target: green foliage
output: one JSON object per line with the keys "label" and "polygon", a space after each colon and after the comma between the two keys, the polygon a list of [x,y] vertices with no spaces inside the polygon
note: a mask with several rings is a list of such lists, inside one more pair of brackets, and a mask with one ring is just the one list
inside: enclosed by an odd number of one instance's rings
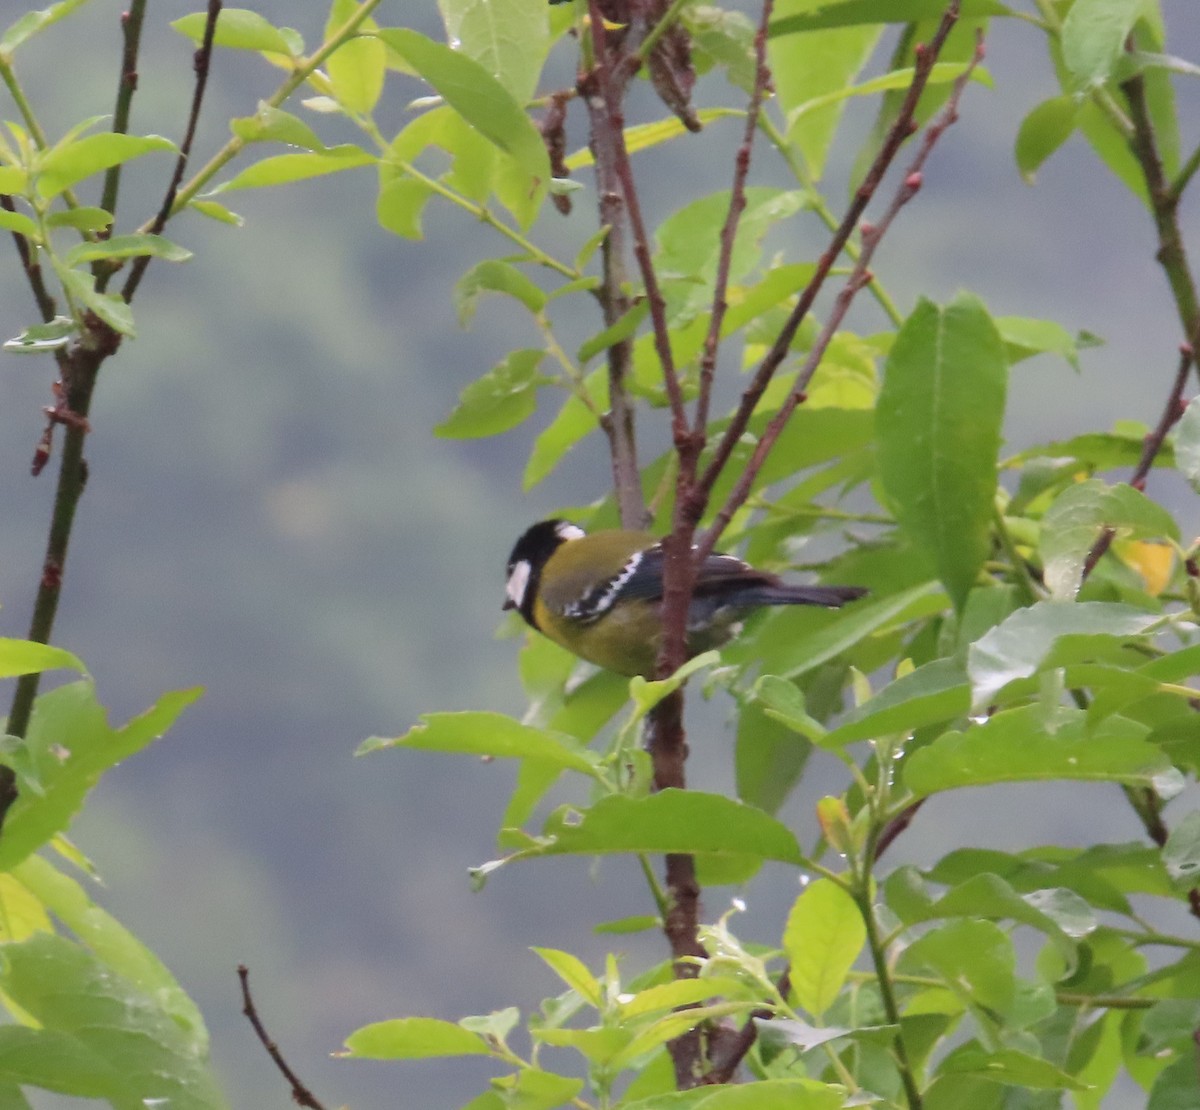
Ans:
{"label": "green foliage", "polygon": [[[620,85],[643,71],[664,106],[625,126],[622,151],[595,67],[646,27],[591,27],[582,7],[515,0],[442,0],[447,45],[408,27],[379,26],[377,0],[332,0],[317,48],[251,10],[224,9],[212,35],[217,48],[256,52],[286,76],[164,206],[240,222],[212,196],[370,168],[381,228],[417,241],[430,203],[472,219],[504,252],[473,264],[451,293],[464,327],[491,293],[528,323],[532,336],[467,387],[435,434],[466,439],[506,434],[544,416],[529,450],[525,486],[546,480],[581,443],[609,453],[622,488],[575,513],[584,523],[611,527],[632,499],[666,528],[691,445],[710,466],[727,428],[729,463],[695,499],[705,525],[727,510],[726,542],[768,570],[868,586],[871,597],[839,611],[796,608],[755,617],[737,642],[656,682],[593,673],[530,633],[518,664],[531,709],[521,720],[488,711],[432,713],[399,738],[367,740],[360,752],[412,749],[516,763],[495,857],[473,871],[479,885],[503,866],[551,856],[635,856],[647,878],[654,912],[602,926],[610,932],[661,926],[674,944],[672,962],[633,970],[611,955],[597,971],[566,950],[534,949],[556,992],[524,1018],[514,1007],[453,1022],[416,1016],[371,1023],[346,1038],[347,1059],[486,1058],[494,1076],[471,1108],[827,1108],[870,1103],[917,1108],[1096,1105],[1123,1069],[1149,1090],[1152,1108],[1195,1103],[1196,944],[1156,926],[1197,903],[1200,821],[1166,807],[1200,771],[1197,555],[1172,514],[1143,491],[1149,467],[1173,468],[1200,490],[1200,410],[1177,391],[1157,432],[1125,424],[1000,456],[1010,366],[1049,353],[1080,369],[1095,338],[1052,321],[995,315],[971,292],[898,310],[879,271],[855,274],[835,298],[815,296],[876,248],[888,227],[863,224],[826,257],[811,235],[835,227],[842,200],[821,191],[852,100],[879,105],[870,148],[987,76],[971,61],[974,32],[1015,11],[997,0],[965,0],[940,62],[915,49],[945,10],[944,0],[781,1],[765,36],[774,85],[758,77],[754,28],[740,11],[686,3],[605,81]],[[18,791],[0,835],[0,993],[13,1021],[0,1029],[0,1103],[23,1106],[25,1086],[127,1106],[220,1107],[202,1018],[165,968],[45,852],[87,866],[64,835],[100,776],[166,731],[198,691],[167,693],[139,718],[112,729],[87,678],[40,695],[28,726],[2,746]],[[0,223],[38,263],[58,304],[5,346],[65,358],[135,334],[130,287],[107,288],[121,269],[191,257],[154,221],[126,227],[115,214],[115,182],[173,143],[85,120],[52,143],[19,93],[14,52],[79,5],[69,1],[19,18],[0,38],[0,67],[17,109],[0,141]],[[1077,0],[1035,6],[1061,92],[1030,111],[1013,140],[1017,167],[1028,181],[1077,130],[1138,202],[1154,205],[1161,234],[1200,157],[1182,160],[1170,80],[1196,68],[1167,55],[1158,5],[1137,0]],[[963,842],[929,865],[884,872],[880,856],[933,795],[1017,783],[1071,783],[1110,802],[1122,791],[1147,834],[1144,842],[994,851]],[[634,200],[641,167],[699,127],[746,118],[748,93],[763,96],[752,160],[775,158],[771,179],[696,197],[682,187],[648,229]],[[662,784],[662,750],[639,741],[686,682],[737,707],[736,797]],[[663,889],[648,857],[661,855],[711,886],[740,884],[768,865],[800,890],[785,918],[752,943],[737,936],[732,913],[707,926],[681,920],[688,883]],[[690,435],[684,408],[707,393],[710,375],[763,374],[754,411],[719,411],[744,385],[717,392],[708,423]],[[39,643],[0,641],[0,677],[84,667],[72,654]],[[784,807],[813,761],[843,766],[846,786],[799,820]],[[614,413],[624,404],[670,448],[631,477]],[[595,165],[607,218],[548,233],[549,208],[597,200],[592,185],[565,175]],[[541,70],[558,42],[579,51],[580,88],[553,95]],[[680,1044],[706,1044],[715,1084],[676,1090]],[[555,112],[591,110],[588,147],[569,155]],[[875,334],[841,311],[857,293],[875,298],[892,327]],[[749,1024],[738,1086],[716,1068],[718,1048]],[[731,102],[693,113],[687,96],[698,74]],[[1158,244],[1186,318],[1186,262]],[[381,122],[396,84],[413,100],[398,131]],[[899,211],[937,164],[920,162],[903,180]],[[205,41],[205,14],[172,24],[194,43]],[[907,118],[900,106],[916,76],[928,84]],[[905,24],[888,59],[877,57],[889,24]],[[1150,969],[1139,949],[1152,943],[1168,953]]]}

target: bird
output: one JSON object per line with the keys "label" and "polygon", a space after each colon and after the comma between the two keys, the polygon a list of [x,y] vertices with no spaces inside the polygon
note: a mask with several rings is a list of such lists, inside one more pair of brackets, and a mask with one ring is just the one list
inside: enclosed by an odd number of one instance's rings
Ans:
{"label": "bird", "polygon": [[[622,675],[653,678],[661,640],[664,556],[663,543],[650,532],[612,529],[590,533],[568,520],[553,518],[534,523],[517,540],[508,559],[504,610],[516,610],[528,625],[587,662]],[[867,593],[861,587],[792,585],[731,555],[712,552],[699,565],[688,614],[687,649],[689,658],[722,645],[738,634],[742,617],[759,607],[802,604],[836,608]]]}

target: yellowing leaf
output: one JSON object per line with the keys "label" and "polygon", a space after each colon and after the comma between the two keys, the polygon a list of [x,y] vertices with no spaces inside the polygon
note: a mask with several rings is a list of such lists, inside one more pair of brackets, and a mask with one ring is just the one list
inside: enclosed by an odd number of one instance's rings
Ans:
{"label": "yellowing leaf", "polygon": [[1135,540],[1115,545],[1116,552],[1121,560],[1140,574],[1145,583],[1147,592],[1152,596],[1159,596],[1169,583],[1174,567],[1175,554],[1173,548],[1166,544],[1140,540]]}

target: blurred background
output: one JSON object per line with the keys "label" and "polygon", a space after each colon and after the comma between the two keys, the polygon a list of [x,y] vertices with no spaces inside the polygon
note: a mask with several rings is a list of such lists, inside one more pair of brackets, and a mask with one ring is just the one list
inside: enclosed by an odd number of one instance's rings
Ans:
{"label": "blurred background", "polygon": [[[453,1019],[514,1003],[526,1010],[558,986],[526,945],[566,946],[594,964],[613,942],[590,934],[594,923],[648,910],[641,877],[622,861],[547,861],[506,869],[473,895],[466,869],[495,855],[494,835],[514,768],[398,751],[352,758],[363,737],[403,733],[425,710],[475,708],[521,712],[515,642],[498,638],[504,557],[527,521],[603,494],[609,473],[599,440],[582,444],[555,478],[524,494],[520,472],[540,419],[495,441],[451,442],[431,436],[463,387],[535,334],[517,311],[484,301],[471,332],[458,329],[449,296],[455,279],[478,258],[507,253],[506,243],[442,205],[428,206],[424,244],[392,237],[374,223],[374,175],[352,171],[315,183],[224,197],[247,221],[240,231],[186,214],[167,233],[197,254],[183,267],[155,262],[135,304],[139,335],[104,367],[91,419],[90,482],[77,519],[56,639],[88,662],[114,723],[141,712],[165,690],[202,684],[206,693],[164,740],[106,777],[72,834],[103,876],[95,895],[164,959],[207,1014],[217,1069],[235,1107],[287,1107],[289,1094],[241,1016],[235,965],[247,963],[262,1016],[292,1065],[327,1106],[458,1107],[486,1084],[487,1065],[474,1061],[387,1066],[331,1060],[347,1033],[366,1022],[414,1013]],[[906,312],[919,293],[943,300],[962,287],[982,296],[996,315],[1037,315],[1102,336],[1105,346],[1084,352],[1082,379],[1060,361],[1041,357],[1016,367],[1010,392],[1009,447],[1132,419],[1155,422],[1176,364],[1179,334],[1147,215],[1075,138],[1025,186],[1011,151],[1019,120],[1056,88],[1036,29],[1013,20],[994,22],[986,60],[996,88],[970,87],[960,121],[935,150],[920,197],[906,209],[878,256],[876,273]],[[0,365],[0,635],[24,636],[41,559],[57,462],[37,481],[28,472],[54,373],[51,359],[7,356]],[[933,803],[892,851],[891,862],[930,863],[950,836],[998,847],[1138,837],[1140,830],[1107,788],[1025,787]],[[51,136],[110,105],[116,88],[120,5],[98,0],[22,49],[16,67]],[[191,45],[166,25],[200,4],[151,4],[132,129],[180,138],[191,92]],[[727,121],[648,156],[647,205],[659,216],[680,204],[683,181],[699,195],[727,186],[735,125]],[[229,117],[250,114],[278,77],[258,56],[218,51],[196,152],[202,161],[226,139]],[[692,722],[696,783],[730,788],[732,739],[726,706],[713,705]],[[749,885],[747,935],[777,935],[795,877],[768,869]],[[153,155],[123,180],[122,226],[138,223],[157,207],[171,164]],[[0,339],[16,334],[36,317],[13,254],[0,274]],[[594,225],[590,190],[567,221],[548,211],[534,238],[569,257]],[[812,800],[843,777],[814,759],[812,777],[782,815],[812,841]],[[318,42],[325,6],[260,0],[253,7]],[[829,191],[840,206],[847,171],[876,105],[855,103]],[[1200,33],[1183,0],[1166,2],[1174,53],[1196,60]],[[378,20],[441,35],[435,5],[387,2]],[[773,249],[812,258],[825,242],[815,220],[800,216]],[[630,974],[666,955],[660,937],[615,938]],[[393,75],[380,122],[394,133],[419,87]],[[1196,501],[1179,485],[1156,479],[1188,536],[1200,530]],[[1185,151],[1200,135],[1197,91],[1182,89]],[[724,79],[714,75],[700,102],[728,101]],[[328,142],[352,137],[323,116],[313,122]],[[710,919],[725,909],[731,892],[711,891],[705,906]],[[566,324],[567,341],[598,330],[594,318]],[[572,81],[564,51],[552,58],[553,82]],[[1182,219],[1197,230],[1195,196]],[[5,24],[27,7],[8,0]],[[662,109],[639,95],[647,119]]]}

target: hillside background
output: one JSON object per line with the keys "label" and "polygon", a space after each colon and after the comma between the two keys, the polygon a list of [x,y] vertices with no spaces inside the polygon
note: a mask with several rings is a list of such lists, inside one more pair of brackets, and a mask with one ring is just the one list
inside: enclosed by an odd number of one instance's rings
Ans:
{"label": "hillside background", "polygon": [[[75,532],[57,640],[88,662],[114,721],[139,713],[164,690],[202,684],[208,692],[161,744],[109,775],[74,835],[104,877],[98,897],[162,956],[208,1015],[217,1065],[235,1107],[287,1107],[289,1096],[240,1015],[235,965],[247,963],[262,1014],[293,1065],[326,1104],[435,1110],[465,1102],[485,1079],[468,1064],[389,1067],[330,1060],[346,1033],[369,1020],[415,1013],[453,1018],[517,1002],[526,1007],[557,987],[524,946],[532,942],[600,955],[609,945],[588,933],[593,923],[647,909],[634,869],[557,860],[502,871],[481,894],[470,893],[466,868],[489,858],[513,769],[405,752],[351,758],[361,738],[402,733],[426,710],[476,707],[521,712],[514,642],[498,639],[504,556],[526,521],[604,493],[608,467],[597,442],[580,448],[559,477],[527,494],[519,486],[531,428],[484,445],[434,439],[430,431],[464,387],[514,345],[534,340],[518,313],[485,302],[470,333],[457,328],[449,291],[465,267],[504,246],[458,214],[430,205],[425,244],[399,240],[375,226],[372,175],[345,173],[320,183],[228,197],[247,225],[239,231],[186,215],[169,232],[197,256],[180,268],[156,263],[135,305],[140,335],[104,368],[92,416],[91,477]],[[998,20],[987,45],[995,88],[971,87],[961,120],[934,154],[922,193],[886,240],[876,271],[902,307],[969,288],[997,314],[1043,316],[1103,336],[1107,345],[1084,353],[1082,381],[1064,363],[1043,357],[1018,366],[1011,386],[1010,447],[1132,419],[1154,422],[1175,364],[1178,330],[1153,252],[1150,220],[1074,139],[1027,188],[1015,170],[1011,144],[1023,114],[1056,90],[1036,31]],[[0,365],[0,635],[25,634],[54,481],[27,473],[52,378],[52,362],[8,355]],[[945,823],[969,813],[977,841],[1001,848],[1087,839],[1101,819],[1111,840],[1138,836],[1134,820],[1103,788],[1032,787],[931,804],[894,850],[894,862],[932,859]],[[52,136],[112,102],[119,51],[118,4],[98,0],[21,51],[17,66]],[[191,46],[165,24],[197,6],[174,2],[150,6],[133,129],[179,137],[191,88]],[[727,185],[731,131],[717,126],[656,155],[650,203],[663,212],[679,202],[682,181],[698,195]],[[197,151],[201,160],[224,140],[229,116],[250,114],[276,77],[257,57],[218,52]],[[729,787],[731,738],[718,704],[695,717],[696,782]],[[140,221],[156,202],[171,167],[165,157],[126,179],[122,222]],[[0,338],[17,334],[35,315],[12,257],[0,278]],[[324,6],[263,0],[253,7],[317,41]],[[792,898],[767,871],[744,894],[768,929]],[[569,223],[549,213],[535,236],[564,250],[590,230],[587,199]],[[1176,54],[1200,56],[1200,32],[1186,0],[1167,5]],[[392,2],[379,19],[438,33],[435,5]],[[1179,487],[1158,486],[1192,535],[1200,530],[1200,511]],[[621,939],[631,967],[663,957],[660,938]],[[784,816],[807,830],[820,767]],[[418,89],[397,79],[388,96],[394,130]],[[788,252],[820,249],[817,225],[799,220]],[[719,914],[729,892],[711,891],[706,911]],[[875,105],[854,105],[859,135]],[[26,7],[8,0],[5,24]]]}

